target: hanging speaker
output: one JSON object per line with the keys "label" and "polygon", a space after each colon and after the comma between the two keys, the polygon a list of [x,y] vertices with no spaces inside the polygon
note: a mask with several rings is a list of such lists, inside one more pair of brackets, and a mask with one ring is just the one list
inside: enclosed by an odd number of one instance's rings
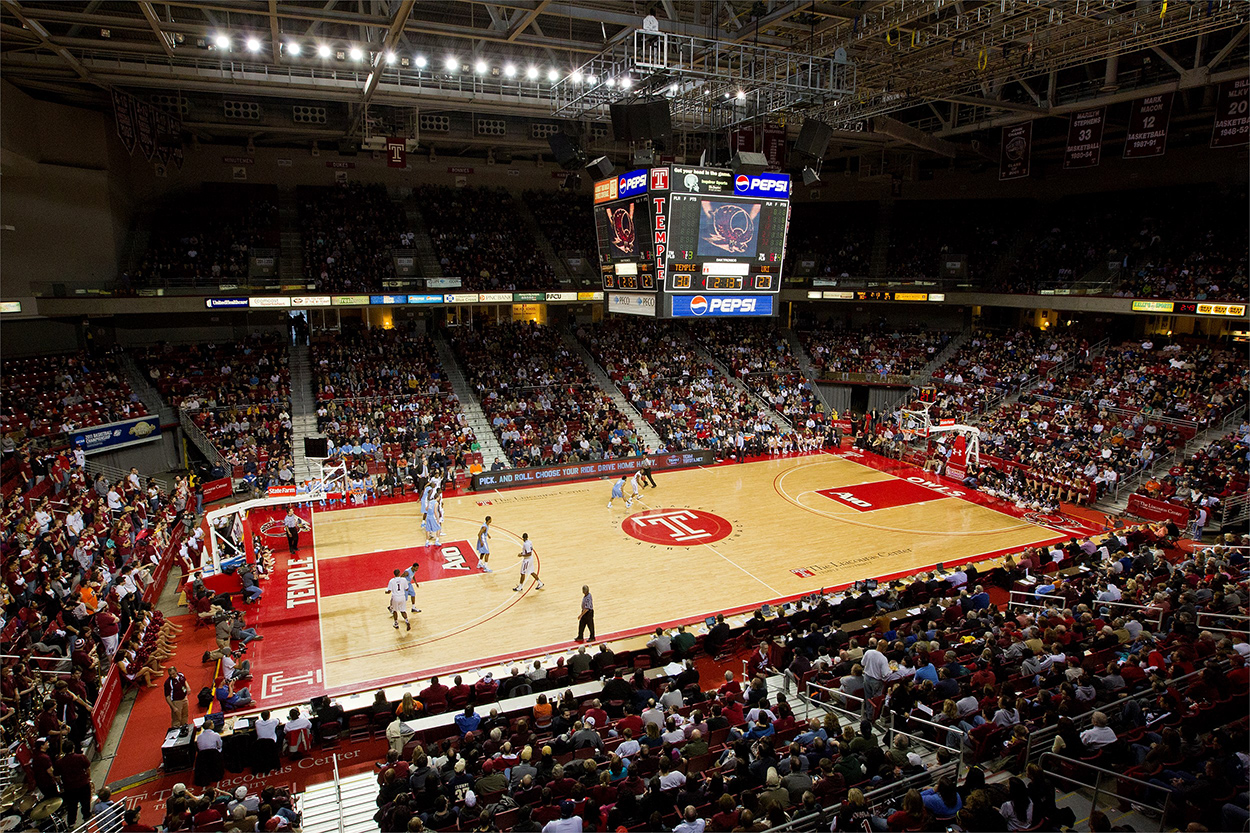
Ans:
{"label": "hanging speaker", "polygon": [[614,141],[621,142],[631,142],[632,138],[630,134],[628,112],[630,105],[623,103],[610,103],[609,107],[611,117]]}
{"label": "hanging speaker", "polygon": [[657,99],[641,103],[646,113],[646,134],[639,138],[651,140],[659,149],[664,150],[668,149],[672,140],[672,126],[670,104],[667,99]]}
{"label": "hanging speaker", "polygon": [[754,175],[764,172],[768,166],[768,161],[765,154],[746,151],[737,151],[730,160],[730,167],[732,171],[739,174]]}
{"label": "hanging speaker", "polygon": [[814,159],[822,159],[830,142],[832,129],[829,125],[814,119],[808,119],[804,121],[794,148],[796,154]]}
{"label": "hanging speaker", "polygon": [[596,180],[602,180],[607,178],[613,173],[614,167],[613,163],[605,155],[591,161],[586,167],[587,172]]}
{"label": "hanging speaker", "polygon": [[318,438],[306,437],[304,441],[305,458],[325,458],[329,456],[328,449],[328,438]]}
{"label": "hanging speaker", "polygon": [[581,167],[581,158],[579,149],[572,138],[562,132],[553,134],[549,138],[549,145],[557,163],[565,170],[572,170]]}

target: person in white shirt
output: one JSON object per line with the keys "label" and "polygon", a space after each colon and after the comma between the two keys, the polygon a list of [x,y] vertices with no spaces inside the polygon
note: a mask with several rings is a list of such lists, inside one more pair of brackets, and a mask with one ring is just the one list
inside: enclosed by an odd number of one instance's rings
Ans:
{"label": "person in white shirt", "polygon": [[255,722],[255,727],[256,735],[258,740],[270,740],[277,741],[277,732],[280,722],[277,718],[270,717],[270,712],[267,710],[261,713],[261,717]]}
{"label": "person in white shirt", "polygon": [[684,811],[682,822],[673,827],[673,833],[704,833],[706,822],[704,819],[698,817],[696,809],[693,805],[687,805]]}
{"label": "person in white shirt", "polygon": [[661,791],[673,790],[684,786],[686,782],[686,776],[679,770],[672,770],[667,756],[660,758],[659,773],[659,783]]}
{"label": "person in white shirt", "polygon": [[581,833],[583,829],[583,823],[581,818],[573,815],[576,804],[572,799],[564,799],[560,804],[561,818],[552,820],[543,826],[542,833]]}
{"label": "person in white shirt", "polygon": [[632,737],[632,730],[627,728],[625,731],[625,738],[615,749],[616,754],[623,759],[629,759],[640,752],[640,743]]}
{"label": "person in white shirt", "polygon": [[395,569],[393,573],[393,578],[389,581],[386,589],[390,597],[389,609],[392,614],[394,628],[399,629],[398,619],[401,614],[403,617],[407,630],[411,631],[411,624],[408,617],[407,606],[407,601],[409,590],[409,582],[401,574],[401,570]]}
{"label": "person in white shirt", "polygon": [[1081,733],[1079,737],[1087,749],[1092,751],[1097,750],[1114,743],[1118,739],[1115,731],[1108,726],[1108,716],[1102,712],[1095,712],[1091,718],[1092,726]]}
{"label": "person in white shirt", "polygon": [[891,671],[888,660],[884,654],[878,650],[876,643],[870,643],[870,647],[862,656],[860,663],[863,667],[865,708],[869,708],[866,702],[882,693],[884,686],[884,682],[890,675]]}

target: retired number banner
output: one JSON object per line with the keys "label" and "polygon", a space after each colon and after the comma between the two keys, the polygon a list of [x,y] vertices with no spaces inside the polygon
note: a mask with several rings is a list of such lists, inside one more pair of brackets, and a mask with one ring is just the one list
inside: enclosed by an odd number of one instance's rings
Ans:
{"label": "retired number banner", "polygon": [[1000,181],[1026,177],[1030,176],[1032,121],[1025,124],[1002,128],[1000,155]]}
{"label": "retired number banner", "polygon": [[1067,142],[1064,155],[1063,169],[1075,169],[1099,166],[1100,162],[1105,121],[1105,108],[1071,113]]}
{"label": "retired number banner", "polygon": [[1210,145],[1213,149],[1246,145],[1250,139],[1250,78],[1241,78],[1224,82],[1219,86],[1215,120]]}
{"label": "retired number banner", "polygon": [[1168,92],[1162,94],[1135,100],[1132,105],[1123,154],[1124,159],[1149,158],[1165,154],[1167,133],[1174,93]]}

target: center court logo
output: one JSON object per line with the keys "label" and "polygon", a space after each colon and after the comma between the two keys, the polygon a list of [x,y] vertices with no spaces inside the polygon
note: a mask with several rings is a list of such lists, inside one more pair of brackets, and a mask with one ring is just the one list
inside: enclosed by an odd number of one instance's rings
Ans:
{"label": "center court logo", "polygon": [[698,509],[665,508],[636,513],[627,517],[622,524],[622,530],[628,535],[646,543],[668,546],[695,546],[714,543],[727,537],[733,530],[732,524],[721,516]]}

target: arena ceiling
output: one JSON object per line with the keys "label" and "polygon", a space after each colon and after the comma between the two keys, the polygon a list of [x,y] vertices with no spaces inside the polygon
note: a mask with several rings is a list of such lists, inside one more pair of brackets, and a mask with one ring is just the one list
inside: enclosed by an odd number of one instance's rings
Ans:
{"label": "arena ceiling", "polygon": [[[1199,91],[1247,72],[1248,2],[1237,0],[887,0],[804,2],[772,0],[501,0],[233,0],[156,2],[121,0],[0,0],[0,74],[31,95],[106,108],[113,87],[182,104],[185,129],[203,139],[241,136],[275,142],[359,137],[373,107],[432,113],[468,112],[521,118],[607,122],[606,101],[661,95],[671,98],[677,130],[712,130],[766,117],[793,125],[814,116],[836,127],[834,148],[900,146],[948,157],[966,146],[957,137],[1024,120],[1052,116],[1166,90]],[[238,97],[334,105],[322,124],[245,124],[222,116],[221,99]],[[191,115],[184,99],[218,102]],[[533,148],[533,136],[525,135],[514,144]],[[648,41],[639,33],[650,15]],[[1211,104],[1198,92],[1196,107]],[[655,43],[668,51],[657,61]]]}

